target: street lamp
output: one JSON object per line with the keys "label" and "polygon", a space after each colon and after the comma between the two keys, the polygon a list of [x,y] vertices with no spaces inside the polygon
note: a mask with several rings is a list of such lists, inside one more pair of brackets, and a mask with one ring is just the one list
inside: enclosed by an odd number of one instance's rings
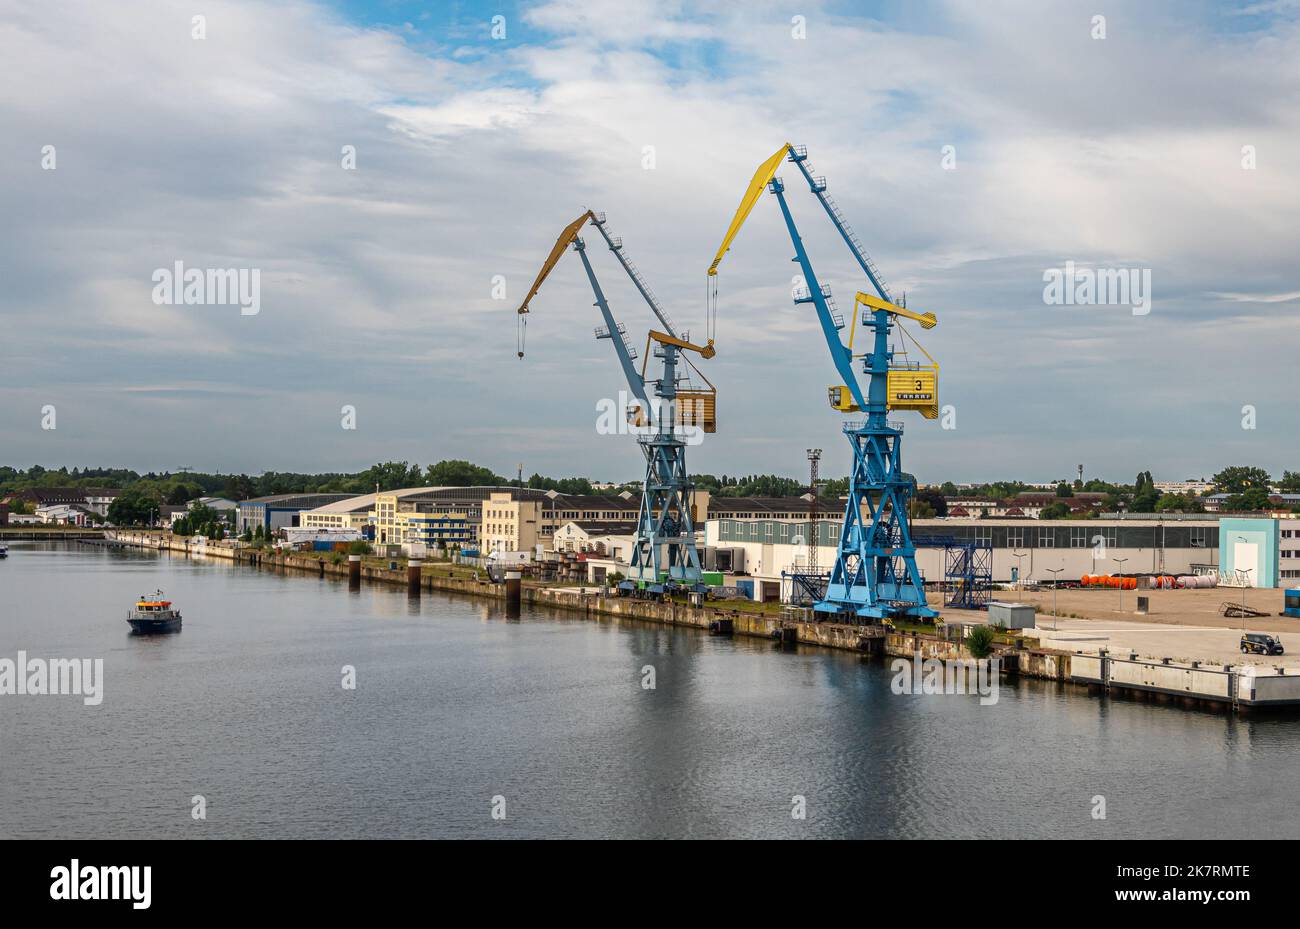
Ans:
{"label": "street lamp", "polygon": [[[1119,591],[1120,595],[1119,599],[1120,603],[1119,608],[1119,612],[1123,612],[1122,604],[1123,600],[1122,594],[1123,592],[1123,578],[1120,577]],[[1128,560],[1128,558],[1113,558],[1111,559],[1121,567],[1118,573],[1122,574],[1122,564]]]}
{"label": "street lamp", "polygon": [[1062,562],[1062,567],[1057,569],[1044,569],[1049,573],[1053,574],[1053,614],[1054,620],[1053,627],[1053,631],[1057,630],[1058,619],[1057,604],[1057,592],[1059,588],[1059,574],[1065,570]]}
{"label": "street lamp", "polygon": [[1013,549],[1012,554],[1017,560],[1017,588],[1023,590],[1023,577],[1022,560],[1029,553],[1025,552],[1017,552]]}

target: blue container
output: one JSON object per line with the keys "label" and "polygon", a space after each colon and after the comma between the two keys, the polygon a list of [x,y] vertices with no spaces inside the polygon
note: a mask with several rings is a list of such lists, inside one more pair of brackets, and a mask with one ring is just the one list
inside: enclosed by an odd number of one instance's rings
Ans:
{"label": "blue container", "polygon": [[736,587],[739,592],[749,599],[753,599],[754,595],[754,582],[752,579],[748,580],[737,579],[736,583]]}

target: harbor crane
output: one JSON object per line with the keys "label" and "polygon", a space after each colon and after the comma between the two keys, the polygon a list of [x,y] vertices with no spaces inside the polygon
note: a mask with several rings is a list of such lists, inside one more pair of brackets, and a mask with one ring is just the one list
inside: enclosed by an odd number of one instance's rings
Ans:
{"label": "harbor crane", "polygon": [[[765,188],[774,195],[779,205],[806,285],[794,292],[794,304],[813,304],[840,383],[827,389],[831,407],[842,413],[865,412],[866,420],[845,422],[842,429],[853,449],[848,495],[834,564],[828,576],[797,579],[803,587],[817,589],[814,611],[840,617],[882,620],[897,617],[928,618],[939,614],[928,606],[908,520],[908,507],[915,485],[901,467],[902,422],[888,420],[890,410],[914,410],[928,419],[937,418],[938,364],[912,339],[930,364],[906,360],[907,351],[891,349],[889,334],[895,326],[905,336],[900,320],[911,320],[928,330],[938,323],[933,313],[915,313],[894,300],[877,267],[827,191],[826,179],[815,174],[804,147],[786,143],[757,168],[708,271],[710,314],[716,313],[718,267]],[[845,320],[835,307],[830,288],[819,283],[787,202],[784,183],[775,173],[785,158],[796,166],[872,285],[875,293],[857,292],[847,347],[840,339]],[[855,353],[854,340],[859,321],[870,334],[866,347]],[[856,361],[867,378],[865,391],[854,369]]]}
{"label": "harbor crane", "polygon": [[[620,237],[610,235],[605,214],[588,210],[564,228],[518,309],[518,357],[523,358],[529,303],[569,247],[578,253],[604,324],[595,330],[596,338],[611,341],[633,400],[624,412],[647,460],[636,532],[627,575],[619,590],[636,595],[663,594],[678,590],[705,592],[691,506],[693,488],[685,463],[685,450],[693,429],[708,434],[716,431],[716,389],[690,360],[688,352],[706,360],[716,355],[712,337],[703,345],[690,342],[689,333],[678,330],[626,253]],[[650,329],[640,371],[636,367],[637,348],[628,341],[626,327],[615,319],[588,255],[585,241],[579,234],[587,222],[596,228],[664,329]],[[652,346],[663,367],[658,378],[648,379],[646,369]],[[690,385],[691,370],[708,386],[701,389]],[[646,388],[653,387],[653,401]]]}

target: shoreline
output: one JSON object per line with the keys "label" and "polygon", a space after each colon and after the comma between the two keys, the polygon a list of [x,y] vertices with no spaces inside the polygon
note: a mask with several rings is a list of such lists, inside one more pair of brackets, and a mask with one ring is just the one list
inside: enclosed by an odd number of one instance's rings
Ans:
{"label": "shoreline", "polygon": [[[1000,659],[1003,676],[1020,676],[1081,687],[1094,696],[1119,696],[1183,708],[1242,713],[1259,710],[1300,712],[1300,674],[1261,675],[1250,669],[1211,666],[1204,662],[1174,663],[1169,659],[1139,660],[1135,652],[1127,656],[1097,655],[1028,646],[996,646],[992,656]],[[923,633],[890,631],[884,627],[824,622],[812,623],[711,606],[702,607],[589,593],[524,583],[520,600],[593,617],[608,616],[715,631],[721,626],[726,634],[823,647],[891,658],[957,660],[974,660],[968,649],[960,643]],[[100,537],[107,544],[223,559],[251,567],[266,567],[347,578],[348,562],[266,549],[238,548],[226,543],[191,545],[189,540],[150,532],[105,530]],[[421,589],[506,601],[505,585],[482,580],[461,580],[422,572],[419,583]],[[360,564],[360,579],[394,585],[408,585],[407,567],[389,568]]]}

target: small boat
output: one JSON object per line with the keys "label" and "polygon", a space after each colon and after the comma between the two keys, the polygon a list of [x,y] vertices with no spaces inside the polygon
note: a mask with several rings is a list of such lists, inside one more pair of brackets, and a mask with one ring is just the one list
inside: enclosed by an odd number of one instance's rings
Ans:
{"label": "small boat", "polygon": [[128,621],[134,633],[142,634],[165,633],[180,631],[182,624],[182,616],[179,610],[173,609],[170,601],[165,599],[162,591],[158,590],[151,596],[141,596],[132,610],[128,614]]}

